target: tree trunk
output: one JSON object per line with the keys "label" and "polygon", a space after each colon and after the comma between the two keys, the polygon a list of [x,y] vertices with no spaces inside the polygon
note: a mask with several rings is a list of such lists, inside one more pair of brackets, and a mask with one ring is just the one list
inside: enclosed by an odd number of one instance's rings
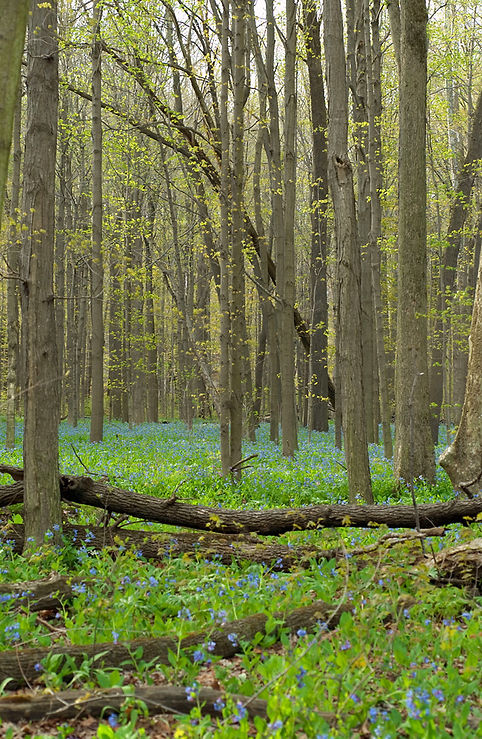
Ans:
{"label": "tree trunk", "polygon": [[369,128],[369,165],[371,209],[370,242],[371,271],[373,298],[377,366],[384,452],[385,457],[389,459],[393,458],[393,446],[391,432],[391,415],[389,399],[384,334],[383,307],[381,293],[380,262],[380,248],[382,213],[380,194],[383,184],[381,122],[382,109],[381,90],[381,47],[379,33],[380,0],[374,0],[370,24],[369,8],[366,8],[365,23],[365,42],[367,53],[367,101]]}
{"label": "tree trunk", "polygon": [[327,252],[327,213],[328,185],[328,165],[326,136],[327,120],[321,58],[320,22],[314,0],[304,0],[303,7],[306,53],[310,90],[310,100],[313,146],[313,163],[311,191],[311,224],[312,228],[310,270],[311,330],[309,381],[308,391],[309,395],[308,423],[311,430],[328,431],[328,382],[327,349],[328,312],[326,272]]}
{"label": "tree trunk", "polygon": [[28,91],[24,170],[24,186],[25,240],[23,249],[22,288],[23,327],[26,350],[25,422],[24,439],[26,549],[43,544],[45,535],[50,530],[53,535],[53,541],[60,542],[61,510],[58,475],[59,384],[53,289],[56,145],[57,141],[58,73],[57,4],[53,0],[47,4],[33,3],[29,24],[27,87]]}
{"label": "tree trunk", "polygon": [[103,269],[102,230],[103,209],[102,194],[102,130],[101,107],[101,48],[100,25],[102,13],[102,6],[98,0],[94,0],[93,7],[92,78],[92,140],[93,148],[92,171],[92,267],[91,290],[91,314],[92,330],[91,353],[92,379],[91,410],[90,442],[102,442],[103,434],[104,408],[104,383],[103,379],[104,345],[103,301],[103,287],[104,280]]}
{"label": "tree trunk", "polygon": [[477,170],[482,154],[482,92],[480,92],[470,127],[466,156],[456,177],[455,191],[451,204],[446,239],[446,245],[442,252],[442,259],[440,285],[437,308],[437,314],[433,331],[439,344],[436,348],[432,361],[430,390],[432,414],[431,419],[433,440],[437,439],[443,392],[443,365],[445,358],[441,343],[443,337],[448,337],[450,333],[450,314],[447,310],[452,301],[457,271],[457,263],[461,249],[463,229],[467,217],[471,194]]}
{"label": "tree trunk", "polygon": [[280,324],[281,418],[282,434],[282,451],[284,456],[292,457],[298,447],[297,438],[297,422],[295,392],[295,373],[293,311],[295,302],[294,235],[296,185],[296,125],[297,109],[296,86],[296,68],[295,64],[297,35],[296,4],[295,0],[286,0],[286,32],[284,88],[284,138],[285,148],[284,155],[283,178],[285,200],[284,205],[284,229],[282,271],[279,276],[279,288],[281,297]]}
{"label": "tree trunk", "polygon": [[5,445],[7,449],[15,447],[15,415],[18,386],[17,382],[19,358],[19,321],[18,288],[17,280],[13,276],[18,273],[19,259],[19,244],[18,211],[20,195],[21,143],[21,91],[18,89],[13,131],[13,155],[12,188],[10,211],[11,225],[10,224],[7,258],[7,267],[12,276],[7,283],[7,346],[8,352],[6,418]]}
{"label": "tree trunk", "polygon": [[231,319],[230,396],[230,446],[231,466],[242,460],[243,413],[243,358],[246,350],[245,321],[245,298],[243,245],[245,236],[243,199],[244,179],[244,107],[246,100],[246,12],[243,0],[234,0],[232,4],[232,36],[233,40],[232,61],[233,91],[232,153],[233,163],[232,169],[231,212],[232,225],[231,238]]}
{"label": "tree trunk", "polygon": [[345,454],[348,474],[350,501],[354,502],[361,495],[368,503],[373,501],[370,476],[363,404],[361,334],[360,255],[358,247],[352,170],[347,151],[348,110],[346,71],[343,41],[343,23],[339,0],[326,0],[324,15],[324,37],[329,99],[328,153],[330,187],[334,206],[337,247],[338,299],[338,355],[337,376],[340,382]]}
{"label": "tree trunk", "polygon": [[230,62],[228,41],[229,37],[229,2],[223,4],[221,45],[222,44],[221,72],[220,111],[220,124],[219,131],[221,155],[221,185],[219,193],[220,203],[220,245],[219,250],[220,278],[219,293],[220,315],[220,408],[219,412],[220,424],[221,475],[228,476],[231,466],[230,441],[230,380],[229,367],[231,320],[229,308],[229,272],[228,267],[230,232],[229,228],[230,216],[230,137],[228,115],[229,69]]}
{"label": "tree trunk", "polygon": [[30,0],[0,0],[0,15],[2,21],[0,29],[0,224],[3,211],[3,201],[8,169],[9,154],[11,145],[13,121],[20,81],[20,72]]}
{"label": "tree trunk", "polygon": [[482,470],[482,259],[479,265],[478,279],[474,303],[471,330],[469,340],[469,354],[467,378],[464,401],[460,422],[455,439],[448,449],[441,455],[439,462],[449,476],[454,488],[465,488],[475,492],[481,490]]}
{"label": "tree trunk", "polygon": [[435,473],[433,447],[430,426],[427,350],[427,257],[426,234],[426,126],[427,40],[426,33],[427,13],[425,0],[406,0],[402,3],[401,21],[400,124],[399,187],[399,233],[396,374],[396,434],[394,472],[396,478],[410,484],[418,477],[433,483]]}
{"label": "tree trunk", "polygon": [[357,199],[356,204],[358,244],[361,256],[361,326],[363,381],[365,420],[367,439],[368,443],[378,443],[377,408],[377,374],[374,335],[374,317],[370,253],[369,244],[371,221],[371,202],[368,153],[369,141],[367,98],[367,56],[370,50],[366,46],[364,33],[365,15],[368,11],[363,0],[350,0],[347,5],[347,58],[353,102],[353,114],[356,166]]}
{"label": "tree trunk", "polygon": [[112,241],[109,252],[110,290],[109,313],[109,344],[108,373],[110,408],[110,418],[120,420],[122,416],[123,397],[125,393],[125,387],[123,383],[122,366],[122,290],[120,277],[122,268],[123,216],[120,211],[116,216],[112,236]]}
{"label": "tree trunk", "polygon": [[155,214],[154,202],[149,199],[149,233],[145,242],[146,276],[145,317],[146,359],[147,389],[147,413],[146,420],[150,423],[156,423],[159,418],[159,389],[157,369],[158,355],[158,339],[155,324],[153,267],[151,242],[153,238]]}

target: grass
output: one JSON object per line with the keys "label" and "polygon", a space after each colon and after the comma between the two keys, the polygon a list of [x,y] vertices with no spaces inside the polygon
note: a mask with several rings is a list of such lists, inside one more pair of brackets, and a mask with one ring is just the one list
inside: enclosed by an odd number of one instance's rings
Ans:
{"label": "grass", "polygon": [[[196,650],[193,661],[178,648],[169,665],[146,665],[138,654],[135,675],[87,661],[73,673],[67,662],[49,657],[38,666],[38,687],[55,691],[68,687],[126,687],[135,679],[147,684],[167,682],[184,685],[193,702],[190,715],[177,717],[168,734],[154,734],[143,715],[144,706],[127,705],[119,716],[106,716],[93,730],[96,737],[176,736],[183,737],[398,737],[482,737],[482,714],[480,673],[481,639],[480,599],[454,587],[435,588],[421,563],[419,544],[398,545],[362,568],[350,558],[336,569],[334,561],[311,564],[311,568],[278,574],[268,565],[245,563],[227,566],[198,557],[168,558],[160,564],[144,560],[139,552],[125,551],[116,558],[67,543],[60,549],[47,545],[28,561],[12,553],[7,536],[3,537],[0,582],[32,580],[54,572],[81,575],[90,584],[80,587],[76,598],[47,621],[5,599],[0,605],[0,650],[29,646],[48,646],[52,641],[79,644],[165,635],[181,637],[193,631],[258,612],[288,611],[319,598],[331,603],[350,602],[354,614],[344,614],[338,628],[329,632],[321,623],[313,633],[284,634],[280,644],[267,637],[245,647],[243,654],[229,661],[211,656],[208,640]],[[63,473],[86,474],[79,457],[93,477],[107,475],[116,486],[164,497],[174,492],[188,502],[239,508],[296,506],[327,502],[347,502],[347,488],[342,453],[334,448],[333,435],[300,431],[300,448],[294,460],[284,459],[264,426],[258,432],[257,444],[245,443],[244,453],[258,455],[238,484],[220,478],[218,426],[198,421],[189,433],[181,422],[132,428],[120,423],[107,423],[103,443],[90,444],[87,421],[75,429],[60,425],[60,466]],[[202,717],[196,698],[199,686],[216,684],[229,694],[257,695],[268,701],[268,720],[247,721],[244,708],[226,700],[217,720]],[[386,528],[350,529],[290,533],[276,539],[286,543],[315,543],[325,548],[342,543],[348,549],[377,541]],[[377,445],[370,446],[370,458],[376,502],[411,502],[408,491],[400,490],[396,495],[391,465]],[[419,502],[443,501],[454,495],[445,473],[439,468],[435,488],[420,484],[416,491]],[[446,539],[434,539],[426,545],[434,549],[476,537],[477,525],[451,527]],[[22,734],[37,737],[75,736],[78,728],[74,721],[47,733]],[[1,454],[4,463],[22,466],[21,446]],[[93,513],[82,509],[77,521],[92,524]],[[19,736],[12,727],[0,727],[0,736]],[[170,527],[141,524],[139,528],[164,531]],[[334,721],[327,721],[324,712],[337,714]],[[3,442],[4,426],[0,426],[0,446]]]}

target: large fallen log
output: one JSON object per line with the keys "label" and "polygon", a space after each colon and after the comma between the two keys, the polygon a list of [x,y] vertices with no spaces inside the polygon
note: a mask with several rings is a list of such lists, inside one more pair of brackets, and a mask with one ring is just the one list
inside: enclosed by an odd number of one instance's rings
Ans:
{"label": "large fallen log", "polygon": [[[143,558],[162,560],[166,557],[190,554],[230,565],[234,561],[252,561],[268,565],[273,571],[285,571],[293,567],[308,568],[313,561],[328,559],[355,561],[357,566],[363,566],[376,559],[382,558],[389,547],[434,536],[444,536],[444,529],[431,529],[423,531],[385,534],[374,544],[350,550],[341,547],[327,550],[305,546],[290,547],[285,545],[267,544],[249,535],[229,536],[188,532],[182,532],[176,535],[123,529],[65,525],[64,532],[77,547],[81,542],[83,547],[99,550],[107,548],[115,555],[122,549],[130,547],[142,553]],[[80,577],[54,575],[47,578],[35,581],[8,583],[0,583],[0,603],[14,603],[16,608],[28,607],[33,612],[56,609],[77,596],[79,585],[89,586],[93,582]],[[3,533],[10,543],[10,549],[19,554],[23,550],[24,526],[20,524],[10,524]]]}
{"label": "large fallen log", "polygon": [[[211,654],[228,658],[243,650],[243,644],[251,642],[257,633],[266,634],[268,616],[262,612],[226,624],[189,635],[180,640],[169,636],[149,639],[137,639],[124,643],[104,643],[81,645],[60,644],[44,648],[14,649],[2,652],[0,662],[0,684],[9,677],[8,688],[14,689],[34,681],[40,674],[39,668],[41,660],[50,655],[68,655],[77,667],[87,658],[96,658],[96,666],[113,667],[120,667],[124,670],[133,670],[140,659],[138,649],[142,651],[142,661],[157,664],[169,664],[169,652],[177,653],[179,648],[190,652],[195,647],[211,642]],[[352,609],[345,604],[335,606],[321,601],[315,601],[312,605],[298,608],[287,614],[278,612],[273,615],[276,624],[270,636],[278,639],[283,629],[293,633],[301,628],[309,630],[319,623],[324,623],[329,628],[336,628],[342,613]]]}
{"label": "large fallen log", "polygon": [[431,578],[435,583],[443,585],[450,584],[462,587],[469,587],[476,591],[482,592],[482,538],[477,538],[454,547],[447,548],[440,551],[427,561],[427,568],[436,574]]}
{"label": "large fallen log", "polygon": [[[189,714],[194,706],[199,705],[203,715],[222,716],[218,702],[226,703],[227,696],[223,692],[209,688],[203,688],[187,693],[185,687],[171,686],[147,686],[134,688],[126,692],[119,688],[104,690],[67,690],[48,695],[40,695],[32,693],[18,693],[0,697],[0,719],[11,722],[28,721],[51,718],[60,720],[78,718],[86,715],[107,717],[114,712],[118,713],[128,700],[143,701],[147,706],[150,716],[162,713],[174,713]],[[266,717],[267,701],[236,694],[230,694],[228,699],[245,708],[250,718],[257,716]],[[325,714],[327,719],[331,718],[333,714]]]}
{"label": "large fallen log", "polygon": [[[328,527],[367,527],[385,525],[391,528],[417,528],[415,509],[410,505],[368,505],[328,504],[312,505],[299,508],[287,508],[252,510],[232,510],[184,503],[173,496],[163,499],[114,487],[84,476],[78,477],[62,475],[60,479],[60,490],[63,499],[75,504],[92,506],[113,513],[122,513],[130,516],[160,523],[213,532],[232,533],[252,532],[264,535],[276,535],[295,530],[318,529]],[[475,520],[482,511],[482,496],[469,500],[456,499],[446,502],[418,505],[419,524],[422,529]],[[7,505],[6,501],[13,489],[18,493],[21,482],[16,482],[12,486],[0,486],[0,505]]]}
{"label": "large fallen log", "polygon": [[[275,571],[285,571],[295,567],[308,567],[311,561],[337,559],[346,555],[346,551],[340,547],[325,549],[315,546],[304,545],[292,546],[274,543],[268,543],[250,534],[228,535],[204,532],[184,532],[169,533],[119,528],[114,525],[106,527],[63,524],[63,534],[77,546],[81,543],[87,548],[101,550],[107,547],[118,551],[121,546],[133,548],[147,559],[157,560],[189,554],[220,562],[229,566],[234,561],[250,561],[256,563],[269,565]],[[8,524],[0,533],[0,541],[8,541],[12,552],[19,554],[23,551],[24,539],[24,524]],[[438,531],[433,535],[439,535]]]}
{"label": "large fallen log", "polygon": [[58,609],[64,601],[73,598],[75,594],[75,585],[85,584],[85,579],[80,577],[60,576],[54,574],[48,578],[34,581],[11,583],[0,583],[0,602],[5,603],[14,602],[16,607],[28,606],[30,611],[35,612],[47,609]]}

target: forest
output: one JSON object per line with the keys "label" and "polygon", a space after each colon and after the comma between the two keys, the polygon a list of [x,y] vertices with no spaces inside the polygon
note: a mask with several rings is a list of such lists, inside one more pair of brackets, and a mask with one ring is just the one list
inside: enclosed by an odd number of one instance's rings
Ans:
{"label": "forest", "polygon": [[225,738],[332,739],[482,737],[481,641],[482,555],[482,112],[481,11],[476,0],[202,0],[0,0],[0,650],[0,739]]}

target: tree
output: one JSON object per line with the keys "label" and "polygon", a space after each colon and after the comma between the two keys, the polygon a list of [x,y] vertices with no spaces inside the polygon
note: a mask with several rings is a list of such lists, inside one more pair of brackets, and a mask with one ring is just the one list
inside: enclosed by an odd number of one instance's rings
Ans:
{"label": "tree", "polygon": [[425,149],[426,123],[427,42],[426,30],[427,16],[425,0],[404,0],[401,9],[401,50],[399,111],[400,127],[399,152],[399,236],[396,368],[396,429],[394,466],[396,478],[408,482],[420,477],[433,482],[435,472],[433,448],[430,429],[427,347],[427,258],[426,235],[426,153]]}
{"label": "tree", "polygon": [[[13,448],[15,444],[15,414],[18,384],[19,354],[19,313],[17,280],[9,279],[7,286],[7,331],[8,353],[7,388],[6,417],[6,435],[5,442],[6,448]],[[10,213],[11,221],[8,246],[7,261],[9,270],[18,275],[19,248],[18,212],[20,193],[21,154],[21,95],[19,90],[17,96],[17,103],[15,113],[13,136],[13,158],[12,179]]]}
{"label": "tree", "polygon": [[295,261],[294,238],[296,182],[296,125],[297,109],[296,86],[296,41],[297,37],[296,4],[295,0],[286,0],[286,24],[284,92],[284,129],[285,153],[283,170],[285,199],[284,208],[284,227],[283,250],[279,280],[282,305],[280,325],[281,330],[280,343],[281,399],[282,450],[284,456],[293,456],[297,446],[297,422],[295,400],[295,384],[293,310],[295,302]]}
{"label": "tree", "polygon": [[59,540],[61,524],[61,508],[58,475],[58,449],[59,397],[60,379],[58,375],[57,348],[53,286],[56,145],[57,141],[58,71],[57,4],[52,1],[48,3],[34,3],[29,21],[27,83],[27,113],[24,166],[24,200],[23,205],[25,237],[22,259],[22,324],[26,356],[24,451],[25,485],[25,547],[42,544],[47,531],[51,530],[54,540]]}
{"label": "tree", "polygon": [[373,502],[363,406],[361,332],[361,280],[360,255],[358,246],[352,166],[348,156],[348,103],[345,56],[343,44],[343,23],[339,0],[326,0],[324,14],[324,42],[327,67],[328,101],[328,173],[335,214],[337,257],[338,304],[337,373],[342,396],[336,401],[341,403],[345,452],[348,476],[350,498],[353,503],[359,494],[368,502]]}
{"label": "tree", "polygon": [[480,482],[482,478],[482,260],[480,260],[469,342],[469,355],[466,388],[460,423],[454,441],[440,457],[439,462],[449,476],[454,488],[480,489]]}
{"label": "tree", "polygon": [[2,22],[0,29],[0,183],[0,223],[3,210],[3,201],[7,172],[14,114],[19,86],[21,61],[24,45],[27,16],[30,0],[0,0],[0,15]]}
{"label": "tree", "polygon": [[92,331],[92,385],[90,442],[101,441],[103,436],[104,400],[103,366],[104,356],[103,289],[102,221],[103,214],[102,195],[102,131],[101,108],[101,49],[100,26],[102,7],[98,0],[94,0],[93,9],[92,78],[92,142],[93,146],[92,157],[92,272],[91,309]]}
{"label": "tree", "polygon": [[320,431],[328,431],[328,384],[327,351],[328,312],[327,293],[327,217],[328,185],[328,165],[326,136],[327,120],[321,57],[320,22],[317,14],[314,0],[303,0],[303,11],[306,51],[306,59],[309,77],[311,118],[313,131],[313,169],[311,191],[311,219],[312,223],[310,277],[310,283],[312,306],[310,354],[309,421],[310,428]]}

